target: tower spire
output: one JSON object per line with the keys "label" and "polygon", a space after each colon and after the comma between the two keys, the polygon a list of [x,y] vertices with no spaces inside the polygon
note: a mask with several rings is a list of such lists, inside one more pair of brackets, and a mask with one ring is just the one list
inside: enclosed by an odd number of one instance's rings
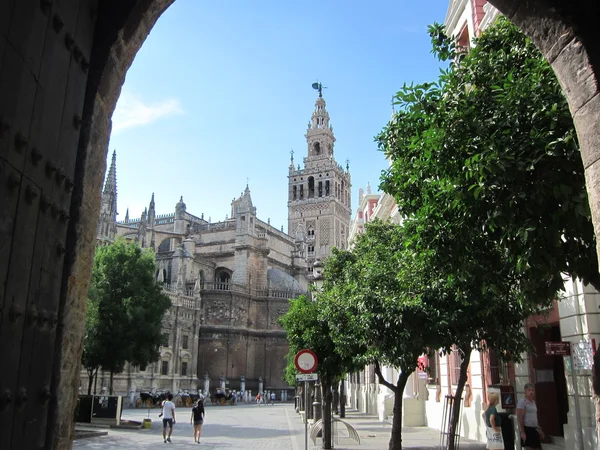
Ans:
{"label": "tower spire", "polygon": [[106,214],[115,220],[116,220],[117,210],[117,191],[116,168],[116,150],[113,152],[111,162],[108,173],[105,180],[104,189],[102,195],[101,208],[102,212]]}

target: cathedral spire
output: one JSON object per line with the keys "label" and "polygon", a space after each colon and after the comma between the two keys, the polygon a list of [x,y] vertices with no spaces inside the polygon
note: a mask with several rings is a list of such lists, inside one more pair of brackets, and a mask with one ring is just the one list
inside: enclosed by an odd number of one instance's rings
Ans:
{"label": "cathedral spire", "polygon": [[125,223],[129,223],[130,218],[129,217],[129,209],[127,208],[124,221]]}
{"label": "cathedral spire", "polygon": [[154,193],[152,193],[152,195],[148,210],[148,222],[150,227],[153,228],[155,224],[155,216],[156,218],[155,206]]}
{"label": "cathedral spire", "polygon": [[117,207],[117,192],[116,169],[116,149],[113,153],[111,162],[108,173],[106,177],[104,188],[102,195],[102,211],[112,216],[113,214],[116,221]]}
{"label": "cathedral spire", "polygon": [[111,192],[116,192],[116,150],[114,150],[112,156],[111,163],[108,174],[105,181],[104,193]]}

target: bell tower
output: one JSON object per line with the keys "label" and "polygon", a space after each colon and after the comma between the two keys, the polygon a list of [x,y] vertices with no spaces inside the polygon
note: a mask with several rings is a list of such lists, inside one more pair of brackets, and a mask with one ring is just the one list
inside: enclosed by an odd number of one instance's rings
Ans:
{"label": "bell tower", "polygon": [[288,177],[288,234],[302,242],[304,255],[310,267],[317,258],[324,260],[330,253],[333,246],[342,249],[347,247],[351,213],[351,180],[348,164],[345,169],[336,162],[334,154],[335,138],[324,98],[322,96],[322,84],[314,83],[312,87],[320,91],[306,132],[307,156],[303,158],[303,167],[299,164],[295,166],[292,154]]}

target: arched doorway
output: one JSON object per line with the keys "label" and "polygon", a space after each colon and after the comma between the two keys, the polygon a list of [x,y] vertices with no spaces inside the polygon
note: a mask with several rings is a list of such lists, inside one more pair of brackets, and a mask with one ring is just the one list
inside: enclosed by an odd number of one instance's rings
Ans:
{"label": "arched doorway", "polygon": [[[3,203],[0,212],[0,319],[1,361],[13,370],[0,372],[0,448],[69,448],[79,372],[86,297],[94,249],[107,147],[112,115],[127,71],[153,25],[174,0],[85,0],[71,2],[0,0],[0,197]],[[600,118],[599,72],[600,68],[600,45],[595,32],[600,13],[596,0],[576,0],[563,7],[550,0],[490,0],[497,7],[533,39],[551,63],[567,95],[579,136],[595,229],[600,231],[600,132],[596,126]]]}

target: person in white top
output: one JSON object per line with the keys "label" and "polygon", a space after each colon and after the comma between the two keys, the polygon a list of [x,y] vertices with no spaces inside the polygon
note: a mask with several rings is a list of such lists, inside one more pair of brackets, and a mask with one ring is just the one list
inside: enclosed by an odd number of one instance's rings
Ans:
{"label": "person in white top", "polygon": [[[171,442],[171,437],[173,429],[173,424],[177,423],[176,422],[175,417],[175,404],[172,402],[173,396],[170,392],[167,396],[167,400],[163,402],[162,408],[163,420],[163,438],[165,443]],[[169,426],[168,437],[167,434],[167,426]]]}
{"label": "person in white top", "polygon": [[519,400],[517,404],[517,415],[522,443],[522,447],[526,449],[541,449],[541,441],[544,437],[544,434],[538,422],[537,410],[537,406],[535,402],[535,389],[533,384],[527,383],[524,388],[525,393],[525,397]]}

